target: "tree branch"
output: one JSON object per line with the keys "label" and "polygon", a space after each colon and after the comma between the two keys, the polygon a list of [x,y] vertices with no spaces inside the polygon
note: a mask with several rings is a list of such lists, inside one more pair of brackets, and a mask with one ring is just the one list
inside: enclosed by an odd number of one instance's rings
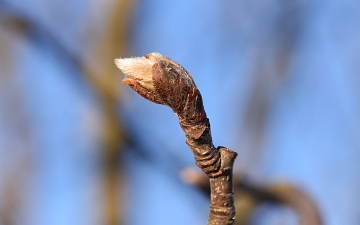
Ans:
{"label": "tree branch", "polygon": [[213,144],[210,128],[210,123],[205,112],[201,95],[188,71],[175,61],[158,53],[151,53],[142,57],[117,59],[116,58],[115,63],[126,76],[123,82],[131,87],[132,89],[145,98],[155,103],[167,105],[172,108],[176,115],[178,116],[180,125],[184,132],[186,137],[186,142],[192,151],[197,165],[208,175],[210,182],[211,196],[210,211],[208,225],[234,225],[235,213],[232,177],[233,164],[236,157],[237,153],[224,147],[215,148]]}

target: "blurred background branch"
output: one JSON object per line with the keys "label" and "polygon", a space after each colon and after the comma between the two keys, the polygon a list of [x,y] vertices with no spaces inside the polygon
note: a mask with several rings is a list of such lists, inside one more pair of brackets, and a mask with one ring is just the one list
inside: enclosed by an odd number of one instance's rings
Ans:
{"label": "blurred background branch", "polygon": [[[253,224],[253,217],[258,207],[263,204],[268,203],[274,203],[289,207],[296,213],[298,221],[298,225],[322,225],[320,213],[313,199],[305,192],[299,188],[285,182],[278,182],[266,185],[257,183],[252,181],[244,175],[236,174],[234,176],[235,201],[236,211],[236,225],[248,225]],[[188,167],[190,168],[185,168],[181,171],[180,175],[183,181],[198,188],[208,197],[210,193],[209,182],[206,176],[196,169]]]}
{"label": "blurred background branch", "polygon": [[[120,152],[124,145],[124,135],[122,123],[119,119],[119,94],[122,89],[119,74],[113,64],[113,60],[120,55],[126,55],[129,49],[127,49],[127,35],[129,29],[130,16],[133,10],[134,1],[128,0],[122,0],[118,1],[114,1],[100,14],[107,16],[103,20],[104,26],[101,32],[93,32],[94,37],[86,43],[85,48],[88,51],[82,61],[83,70],[86,77],[99,95],[103,106],[104,130],[103,134],[104,146],[103,152],[104,156],[105,202],[105,209],[104,209],[106,224],[111,225],[121,224],[124,220],[122,214],[124,211],[123,205],[124,199],[121,194],[124,192],[123,188],[124,179],[123,168],[119,162]],[[96,17],[90,17],[89,19],[98,18]],[[95,4],[101,4],[100,1]],[[93,6],[97,8],[101,6]]]}
{"label": "blurred background branch", "polygon": [[[124,140],[123,129],[118,114],[121,86],[119,75],[113,64],[113,59],[119,55],[125,55],[127,51],[127,36],[128,26],[133,5],[135,1],[122,0],[111,2],[104,8],[99,1],[94,1],[90,11],[87,16],[89,20],[99,19],[95,14],[101,14],[102,25],[97,21],[88,22],[89,29],[94,31],[89,34],[84,34],[85,50],[82,54],[74,54],[54,33],[41,23],[32,19],[18,9],[3,1],[0,2],[1,15],[0,19],[3,29],[9,29],[5,32],[15,32],[19,35],[28,36],[35,30],[41,33],[44,39],[50,42],[55,49],[81,71],[85,78],[94,89],[98,95],[102,104],[103,122],[102,128],[103,142],[101,149],[104,169],[104,212],[105,224],[113,225],[122,223],[123,219],[121,205],[122,199],[121,195],[123,179],[123,170],[119,161]],[[15,65],[16,60],[11,57],[11,44],[2,37],[0,53],[2,74],[4,92],[8,93],[10,88],[14,94],[3,94],[11,99],[4,100],[17,107],[6,107],[8,115],[7,117],[12,119],[9,126],[19,128],[13,132],[24,134],[24,126],[27,122],[26,119],[20,119],[18,115],[11,113],[27,111],[18,109],[24,105],[19,102],[24,101],[19,95],[20,90],[14,88],[15,71],[11,71]],[[20,187],[25,187],[19,183],[25,181],[21,178],[28,176],[21,174],[29,171],[29,163],[22,162],[14,165],[13,173],[7,175],[3,182],[9,186],[4,186],[4,201],[1,201],[1,218],[5,225],[13,224],[11,211],[15,213],[21,199]],[[31,159],[29,150],[24,150],[27,162]],[[24,140],[20,140],[24,145],[28,146]]]}
{"label": "blurred background branch", "polygon": [[23,217],[21,208],[29,185],[30,169],[32,165],[33,151],[32,135],[30,131],[28,116],[24,107],[25,100],[21,87],[14,76],[12,74],[16,73],[16,60],[11,53],[15,46],[13,41],[8,38],[12,37],[8,33],[18,36],[28,33],[28,25],[24,21],[16,19],[13,15],[0,12],[0,66],[1,70],[0,81],[0,104],[4,106],[0,113],[0,123],[1,129],[6,129],[6,135],[1,138],[0,145],[0,152],[8,157],[6,162],[1,163],[0,168],[1,172],[0,177],[1,182],[0,189],[0,224],[9,225],[15,224],[19,217]]}

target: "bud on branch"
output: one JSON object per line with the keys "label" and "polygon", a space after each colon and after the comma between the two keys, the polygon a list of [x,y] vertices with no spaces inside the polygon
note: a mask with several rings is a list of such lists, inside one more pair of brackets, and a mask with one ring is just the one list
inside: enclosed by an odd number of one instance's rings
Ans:
{"label": "bud on branch", "polygon": [[117,66],[127,77],[122,81],[131,87],[132,89],[145,98],[153,102],[170,106],[179,117],[179,118],[191,121],[198,122],[206,118],[201,95],[188,71],[187,71],[180,65],[169,58],[157,53],[151,53],[142,57],[118,59],[114,60]]}
{"label": "bud on branch", "polygon": [[235,213],[232,178],[233,163],[237,155],[237,153],[223,147],[215,148],[212,141],[209,118],[208,120],[205,112],[201,95],[188,71],[175,61],[158,53],[150,53],[142,57],[115,59],[115,64],[126,76],[123,82],[128,85],[136,92],[145,98],[153,102],[170,106],[179,118],[179,122],[186,136],[186,142],[192,151],[197,165],[207,174],[210,180],[211,197],[210,212],[208,225],[229,225],[234,224]]}

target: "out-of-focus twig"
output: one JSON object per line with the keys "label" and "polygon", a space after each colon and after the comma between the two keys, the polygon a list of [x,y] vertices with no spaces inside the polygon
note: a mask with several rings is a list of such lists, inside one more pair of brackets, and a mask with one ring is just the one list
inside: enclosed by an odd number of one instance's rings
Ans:
{"label": "out-of-focus twig", "polygon": [[[256,207],[266,202],[270,202],[287,206],[291,208],[298,216],[299,225],[323,225],[319,210],[314,201],[306,192],[288,183],[281,182],[265,185],[255,183],[251,181],[243,175],[235,175],[234,178],[235,199],[235,203],[237,210],[237,214],[236,225],[248,225],[251,220],[251,214]],[[184,168],[181,172],[180,176],[184,182],[197,187],[201,189],[203,192],[208,193],[209,189],[209,183],[207,177],[197,171],[193,168]]]}
{"label": "out-of-focus twig", "polygon": [[[107,225],[119,225],[124,219],[122,205],[119,201],[124,190],[120,190],[123,186],[119,185],[124,177],[122,173],[121,165],[119,163],[120,151],[124,141],[123,128],[118,114],[119,104],[119,95],[121,88],[118,73],[112,62],[115,57],[120,54],[124,55],[128,51],[127,47],[127,34],[130,15],[134,1],[128,0],[110,1],[111,7],[106,9],[106,12],[100,13],[105,24],[95,35],[85,48],[91,57],[86,57],[82,58],[82,68],[86,76],[99,96],[103,106],[104,120],[103,124],[104,156],[105,208],[104,212]],[[103,4],[99,0],[98,4]]]}
{"label": "out-of-focus twig", "polygon": [[[0,2],[1,6],[12,13],[7,16],[5,21],[7,26],[12,26],[16,25],[17,30],[24,33],[30,30],[34,30],[40,34],[51,45],[55,52],[66,59],[89,82],[99,97],[102,108],[103,118],[102,147],[104,171],[104,204],[105,224],[110,225],[117,225],[122,223],[123,217],[120,200],[122,192],[120,182],[123,177],[119,163],[120,151],[124,141],[123,128],[118,116],[119,100],[121,88],[117,71],[112,62],[113,59],[120,54],[123,55],[127,52],[127,32],[133,5],[137,1],[125,0],[111,1],[104,5],[102,1],[92,1],[94,11],[88,12],[86,21],[91,21],[88,22],[86,31],[96,31],[91,35],[85,33],[82,37],[84,48],[85,50],[80,54],[72,51],[49,29],[31,18],[26,16],[27,14],[11,7],[11,5]],[[96,15],[101,15],[102,23],[93,20]],[[3,12],[0,16],[4,16]]]}
{"label": "out-of-focus twig", "polygon": [[[292,65],[292,56],[296,47],[305,18],[308,3],[303,1],[280,1],[278,2],[272,1],[261,15],[255,14],[252,20],[258,22],[253,26],[258,28],[253,30],[254,34],[254,42],[249,46],[251,54],[249,56],[249,65],[253,65],[249,76],[251,81],[248,95],[247,104],[244,108],[246,113],[241,126],[240,144],[250,156],[244,162],[249,169],[248,174],[255,170],[259,162],[262,158],[260,152],[263,148],[265,135],[264,130],[268,114],[273,102],[277,99],[279,91],[286,85],[286,81]],[[265,20],[273,23],[264,23]],[[267,26],[265,30],[263,26]]]}
{"label": "out-of-focus twig", "polygon": [[13,51],[22,35],[27,33],[28,24],[18,19],[11,13],[0,12],[0,66],[1,70],[0,77],[0,100],[1,110],[0,114],[1,132],[4,138],[0,141],[1,163],[0,168],[1,172],[0,193],[0,224],[9,225],[13,225],[21,222],[23,218],[22,205],[28,191],[28,178],[31,174],[31,170],[33,149],[32,135],[25,108],[24,94],[16,78],[16,67],[18,67],[16,56]]}

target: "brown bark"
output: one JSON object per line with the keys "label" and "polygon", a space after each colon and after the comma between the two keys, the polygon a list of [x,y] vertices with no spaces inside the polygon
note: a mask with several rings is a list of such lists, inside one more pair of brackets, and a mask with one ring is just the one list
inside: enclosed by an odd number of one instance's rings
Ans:
{"label": "brown bark", "polygon": [[145,98],[153,102],[170,106],[179,118],[179,123],[185,134],[186,138],[186,142],[192,151],[197,165],[205,172],[210,180],[211,198],[209,219],[208,225],[229,225],[234,224],[235,217],[234,196],[232,178],[233,163],[238,154],[224,147],[215,148],[213,144],[210,128],[210,123],[205,112],[201,95],[188,71],[187,71],[179,64],[169,58],[157,53],[150,53],[143,57],[127,59],[116,59],[114,63],[128,76],[124,79],[124,83],[128,85],[139,94]]}

